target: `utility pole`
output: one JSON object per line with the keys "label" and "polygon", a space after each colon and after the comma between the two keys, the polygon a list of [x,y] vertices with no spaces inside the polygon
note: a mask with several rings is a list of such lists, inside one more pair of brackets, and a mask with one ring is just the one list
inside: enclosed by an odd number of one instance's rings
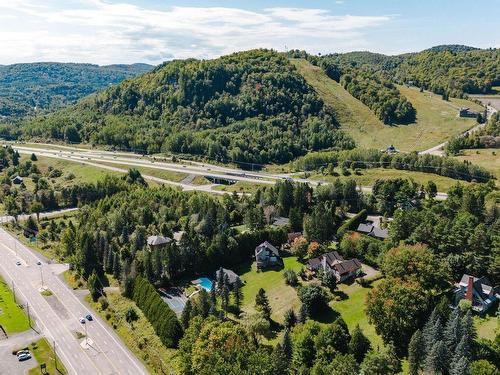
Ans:
{"label": "utility pole", "polygon": [[41,282],[41,286],[42,290],[44,288],[43,273],[43,268],[41,265],[40,267]]}
{"label": "utility pole", "polygon": [[13,279],[12,281],[12,288],[14,300],[14,301],[17,305],[15,290],[15,285]]}
{"label": "utility pole", "polygon": [[30,328],[31,326],[31,320],[30,315],[29,302],[26,303],[27,308],[28,320]]}
{"label": "utility pole", "polygon": [[56,370],[57,370],[57,361],[56,346],[55,340],[54,339],[53,344],[54,358],[54,362]]}
{"label": "utility pole", "polygon": [[85,343],[87,347],[88,345],[88,339],[87,328],[87,324],[85,321],[84,325],[85,329]]}

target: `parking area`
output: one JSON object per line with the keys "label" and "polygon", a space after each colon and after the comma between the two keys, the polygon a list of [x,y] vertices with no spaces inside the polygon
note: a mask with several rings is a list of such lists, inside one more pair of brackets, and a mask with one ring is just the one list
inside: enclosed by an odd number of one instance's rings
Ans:
{"label": "parking area", "polygon": [[39,337],[37,334],[31,331],[29,331],[15,335],[8,339],[0,340],[0,375],[18,375],[27,374],[29,370],[39,365],[34,358],[29,359],[25,361],[18,361],[17,356],[12,354],[12,350],[26,346],[32,341],[36,341]]}
{"label": "parking area", "polygon": [[180,316],[185,305],[187,300],[187,298],[180,289],[176,288],[171,288],[167,289],[160,289],[159,291],[162,298],[176,314],[178,316]]}

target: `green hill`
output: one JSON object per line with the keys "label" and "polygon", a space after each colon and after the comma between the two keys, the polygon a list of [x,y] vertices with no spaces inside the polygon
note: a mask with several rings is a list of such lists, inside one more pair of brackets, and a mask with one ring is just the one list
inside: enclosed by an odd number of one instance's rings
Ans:
{"label": "green hill", "polygon": [[44,62],[46,63],[31,63],[0,66],[0,117],[11,119],[58,109],[83,97],[129,78],[145,72],[151,69],[150,65],[144,64],[100,66],[89,64],[76,64]]}
{"label": "green hill", "polygon": [[372,148],[382,149],[393,143],[399,149],[405,151],[424,150],[447,140],[452,136],[460,133],[470,128],[476,124],[476,119],[457,118],[457,109],[462,106],[467,106],[477,110],[482,108],[469,100],[451,98],[449,102],[442,100],[441,96],[426,91],[422,92],[415,88],[410,88],[403,86],[398,86],[398,90],[406,97],[416,110],[417,117],[415,122],[405,125],[384,125],[370,109],[360,101],[352,96],[338,83],[327,76],[322,69],[303,59],[292,59],[293,63],[326,104],[331,107],[343,130],[353,137],[359,147]]}
{"label": "green hill", "polygon": [[113,145],[153,152],[163,151],[204,155],[217,160],[265,163],[270,162],[286,162],[311,150],[319,150],[333,147],[350,148],[354,146],[352,140],[340,132],[334,115],[284,55],[268,50],[255,50],[233,54],[212,60],[199,61],[193,59],[168,62],[141,76],[123,82],[100,93],[84,99],[75,105],[51,115],[39,117],[24,126],[25,134],[31,137],[53,138]]}

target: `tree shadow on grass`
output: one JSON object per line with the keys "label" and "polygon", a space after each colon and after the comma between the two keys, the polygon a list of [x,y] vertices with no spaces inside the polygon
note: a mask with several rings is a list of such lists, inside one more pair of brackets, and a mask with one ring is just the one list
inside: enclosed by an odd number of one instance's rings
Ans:
{"label": "tree shadow on grass", "polygon": [[335,300],[340,301],[348,299],[350,297],[344,292],[339,290],[335,290],[334,292],[333,290],[333,294],[335,298]]}
{"label": "tree shadow on grass", "polygon": [[340,315],[340,314],[329,306],[326,306],[310,317],[314,320],[321,323],[328,324],[333,323]]}

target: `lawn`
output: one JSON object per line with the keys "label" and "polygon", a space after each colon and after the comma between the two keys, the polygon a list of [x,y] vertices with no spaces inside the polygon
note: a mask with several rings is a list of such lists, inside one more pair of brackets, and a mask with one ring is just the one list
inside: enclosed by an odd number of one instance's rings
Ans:
{"label": "lawn", "polygon": [[500,330],[499,317],[493,316],[487,316],[483,318],[478,316],[474,316],[474,321],[476,329],[477,329],[478,337],[487,339],[494,340],[496,335]]}
{"label": "lawn", "polygon": [[[46,374],[68,374],[58,355],[57,357],[57,367],[56,369],[55,357],[56,359],[53,349],[45,338],[37,341],[29,345],[29,349],[38,363],[38,366],[31,369],[28,373],[30,375],[42,374],[40,367],[40,364],[45,363],[46,365]],[[57,352],[57,346],[56,349]]]}
{"label": "lawn", "polygon": [[224,191],[230,193],[234,192],[252,194],[256,192],[259,187],[263,187],[269,184],[260,184],[251,182],[243,181],[239,181],[234,184],[230,185],[219,185],[215,186],[211,189],[216,190]]}
{"label": "lawn", "polygon": [[466,150],[462,150],[462,154],[454,158],[461,160],[466,160],[472,163],[482,167],[486,169],[495,175],[498,183],[500,179],[500,149],[468,149]]}
{"label": "lawn", "polygon": [[283,258],[284,264],[284,268],[278,271],[274,270],[257,271],[255,261],[250,267],[247,265],[243,273],[241,269],[235,269],[244,283],[242,290],[244,297],[242,306],[242,310],[248,313],[255,313],[254,307],[255,297],[259,289],[262,288],[266,291],[272,310],[272,319],[282,324],[285,311],[292,308],[297,312],[300,306],[296,291],[293,287],[286,285],[283,276],[284,271],[288,269],[298,271],[304,266],[294,257],[291,256]]}
{"label": "lawn", "polygon": [[[87,300],[90,304],[113,329],[120,337],[125,344],[144,364],[151,374],[177,373],[177,369],[175,364],[176,358],[176,350],[167,348],[163,346],[159,338],[155,333],[153,328],[142,312],[133,301],[126,298],[119,293],[108,293],[107,298],[109,302],[109,306],[106,310],[102,310],[100,303],[94,303],[87,295]],[[134,308],[140,318],[131,324],[124,319],[126,311],[130,308]]]}
{"label": "lawn", "polygon": [[[341,180],[354,179],[358,185],[365,186],[372,186],[377,179],[389,179],[400,178],[413,179],[416,183],[425,185],[428,181],[432,181],[436,183],[439,192],[445,192],[449,190],[449,188],[457,184],[457,180],[447,177],[421,172],[407,171],[392,169],[374,168],[360,170],[360,175],[352,173],[350,176],[343,176],[340,172],[340,168],[338,171],[338,176],[315,174],[310,175],[310,178],[330,182],[334,182],[337,178]],[[460,183],[465,185],[469,182],[464,181],[460,181]]]}
{"label": "lawn", "polygon": [[376,334],[374,326],[368,322],[368,318],[365,312],[365,303],[366,297],[371,288],[380,283],[380,279],[372,283],[370,287],[365,288],[356,283],[350,285],[340,284],[337,290],[348,296],[347,298],[339,301],[334,301],[330,302],[330,306],[342,316],[351,332],[357,324],[358,324],[375,348],[383,345],[382,338]]}
{"label": "lawn", "polygon": [[175,182],[179,182],[189,175],[187,173],[172,171],[161,169],[149,167],[135,166],[130,165],[105,162],[97,162],[101,164],[114,167],[119,168],[126,170],[133,169],[137,169],[142,174],[164,179]]}
{"label": "lawn", "polygon": [[393,126],[383,124],[368,107],[352,96],[338,83],[331,79],[319,68],[302,59],[292,59],[292,61],[309,84],[313,86],[325,103],[332,108],[342,128],[354,138],[359,147],[383,149],[392,143],[398,149],[404,151],[424,150],[446,141],[450,136],[458,134],[476,125],[475,119],[457,118],[458,107],[465,106],[475,109],[481,108],[478,104],[460,99],[452,99],[448,102],[442,100],[440,96],[427,92],[420,93],[418,89],[398,86],[402,94],[406,96],[417,110],[417,120],[414,124]]}
{"label": "lawn", "polygon": [[11,334],[24,331],[30,328],[27,316],[24,311],[24,310],[19,307],[14,300],[14,296],[8,284],[0,277],[0,324],[8,334]]}

